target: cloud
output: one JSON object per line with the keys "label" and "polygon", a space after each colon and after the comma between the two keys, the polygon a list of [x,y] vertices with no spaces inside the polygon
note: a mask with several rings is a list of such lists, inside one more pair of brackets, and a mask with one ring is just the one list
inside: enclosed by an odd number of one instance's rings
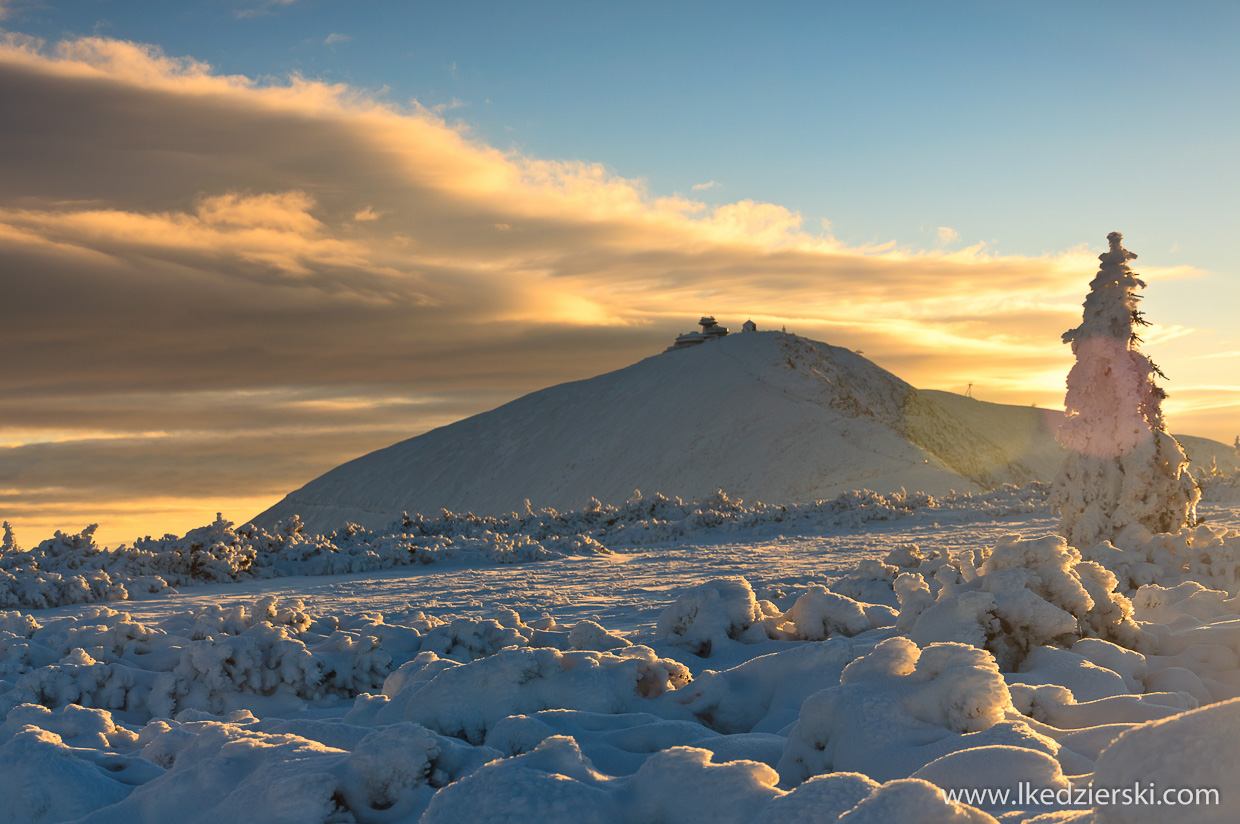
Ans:
{"label": "cloud", "polygon": [[39,0],[0,0],[0,22],[12,19],[21,7],[35,6]]}
{"label": "cloud", "polygon": [[441,103],[428,107],[430,111],[437,115],[441,115],[446,112],[454,109],[466,107],[468,104],[454,97],[449,103]]}
{"label": "cloud", "polygon": [[[1079,321],[1080,301],[1097,266],[1095,249],[1035,257],[1001,256],[979,245],[951,251],[848,246],[781,205],[747,200],[711,206],[684,196],[661,197],[598,164],[544,159],[494,148],[421,105],[399,106],[346,86],[294,78],[278,84],[219,74],[198,60],[169,57],[153,47],[94,37],[49,45],[10,35],[0,45],[0,97],[9,103],[0,125],[0,325],[5,331],[5,368],[0,374],[0,445],[0,471],[28,509],[57,498],[28,490],[57,488],[66,507],[85,507],[112,477],[112,504],[138,518],[140,497],[161,491],[152,518],[223,494],[236,501],[286,491],[344,458],[552,383],[591,376],[658,352],[703,311],[789,329],[855,349],[920,386],[993,385],[993,399],[1029,404],[1031,390],[1051,406],[1070,356],[1058,336]],[[433,416],[422,402],[387,403],[431,396],[444,399]],[[1193,274],[1182,268],[1143,272],[1160,279]],[[157,451],[181,457],[182,472],[156,459]]]}
{"label": "cloud", "polygon": [[936,232],[937,240],[940,245],[948,245],[958,240],[960,236],[956,230],[950,227],[937,227]]}
{"label": "cloud", "polygon": [[328,35],[323,42],[325,45],[332,46],[351,41],[353,38],[349,35],[333,32]]}
{"label": "cloud", "polygon": [[721,185],[716,181],[712,180],[704,183],[693,184],[691,187],[691,191],[701,191],[710,189]]}
{"label": "cloud", "polygon": [[234,17],[238,19],[249,19],[274,15],[280,7],[287,7],[298,1],[296,0],[265,0],[257,6],[248,6],[244,8],[235,9],[233,13]]}

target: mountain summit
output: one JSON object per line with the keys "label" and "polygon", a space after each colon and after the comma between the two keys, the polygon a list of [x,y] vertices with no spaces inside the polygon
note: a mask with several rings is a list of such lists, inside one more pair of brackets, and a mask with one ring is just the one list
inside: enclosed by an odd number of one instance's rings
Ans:
{"label": "mountain summit", "polygon": [[330,531],[350,521],[374,528],[387,525],[404,511],[430,513],[444,509],[495,515],[524,510],[527,499],[534,508],[580,509],[592,496],[606,503],[621,503],[636,490],[700,500],[720,488],[741,499],[789,503],[828,498],[853,489],[927,491],[972,490],[1053,477],[1063,457],[1052,436],[1061,412],[986,403],[948,393],[917,389],[850,350],[783,333],[746,331],[685,349],[659,354],[614,372],[537,391],[499,407],[349,461],[294,491],[253,521],[265,527],[298,513],[311,531]]}

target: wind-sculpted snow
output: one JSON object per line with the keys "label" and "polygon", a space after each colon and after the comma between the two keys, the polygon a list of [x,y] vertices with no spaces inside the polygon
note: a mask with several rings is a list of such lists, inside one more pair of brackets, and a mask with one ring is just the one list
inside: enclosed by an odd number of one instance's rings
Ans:
{"label": "wind-sculpted snow", "polygon": [[[312,822],[598,821],[895,822],[1023,822],[1050,810],[1054,821],[1159,822],[1159,806],[1011,805],[995,799],[948,803],[939,791],[1027,787],[1056,793],[1084,785],[1217,787],[1222,803],[1180,809],[1176,820],[1213,822],[1234,818],[1236,707],[1240,694],[1240,603],[1229,558],[1237,533],[1210,525],[1122,550],[1103,544],[1081,554],[1057,537],[1008,537],[970,547],[954,523],[938,540],[874,534],[878,553],[820,581],[790,578],[754,587],[746,576],[708,573],[727,557],[719,547],[695,546],[703,572],[691,585],[671,589],[637,624],[618,629],[605,617],[567,619],[496,605],[458,616],[411,600],[395,610],[373,608],[360,596],[334,603],[266,595],[178,611],[179,597],[133,615],[95,604],[45,613],[0,610],[0,821],[129,822],[249,820]],[[318,540],[292,530],[284,543],[313,561]],[[228,569],[234,556],[211,550],[207,554]],[[246,532],[222,526],[219,544]],[[41,557],[73,557],[64,543]],[[348,539],[362,547],[372,539],[359,530]],[[265,568],[257,550],[248,569]]]}
{"label": "wind-sculpted snow", "polygon": [[[1240,762],[1235,757],[1217,758],[1217,753],[1226,748],[1233,748],[1240,735],[1240,700],[1231,700],[1175,716],[1126,731],[1097,760],[1095,780],[1101,786],[1122,787],[1149,782],[1155,794],[1186,789],[1233,788],[1240,782]],[[1156,805],[1124,811],[1121,815],[1105,810],[1097,819],[1099,823],[1148,824],[1165,821]],[[1203,824],[1220,824],[1234,820],[1235,808],[1223,803],[1196,808],[1191,821]]]}
{"label": "wind-sculpted snow", "polygon": [[721,491],[703,502],[636,495],[623,506],[604,506],[596,502],[582,510],[561,513],[550,509],[498,518],[443,511],[439,516],[410,515],[377,532],[353,525],[327,535],[308,535],[296,515],[270,532],[251,525],[236,528],[222,517],[181,537],[143,538],[115,549],[100,548],[94,541],[95,524],[72,536],[60,531],[31,550],[21,550],[10,535],[0,556],[0,607],[40,609],[64,605],[124,600],[177,587],[294,575],[338,575],[455,560],[484,564],[517,564],[610,553],[615,548],[695,540],[706,536],[775,527],[784,530],[859,528],[869,523],[940,517],[949,513],[966,521],[1045,511],[1048,485],[1032,484],[1025,487],[1008,486],[985,494],[961,493],[939,497],[916,493],[882,495],[866,490],[847,493],[828,501],[786,506],[736,502]]}
{"label": "wind-sculpted snow", "polygon": [[[191,712],[149,723],[136,733],[116,727],[108,713],[67,707],[55,713],[24,706],[13,714],[25,725],[0,732],[0,762],[4,763],[7,781],[56,776],[66,781],[53,792],[9,792],[6,796],[8,821],[61,821],[87,814],[83,822],[136,822],[143,821],[390,822],[421,813],[437,789],[463,778],[500,754],[440,736],[413,724],[396,724],[372,731],[335,722],[316,725],[261,722],[246,710],[219,716]],[[27,781],[14,786],[40,786],[38,782]]]}

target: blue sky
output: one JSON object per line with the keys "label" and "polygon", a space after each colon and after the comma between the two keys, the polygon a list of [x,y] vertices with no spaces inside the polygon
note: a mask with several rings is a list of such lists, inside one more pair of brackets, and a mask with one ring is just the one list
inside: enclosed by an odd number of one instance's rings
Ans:
{"label": "blue sky", "polygon": [[749,3],[75,2],[0,0],[0,239],[12,366],[0,384],[0,508],[27,531],[74,527],[75,518],[183,530],[222,511],[240,521],[338,462],[552,383],[590,376],[655,353],[704,312],[736,327],[747,317],[858,350],[917,386],[963,391],[1004,403],[1060,405],[1070,356],[1058,336],[1076,323],[1108,231],[1122,231],[1148,281],[1146,351],[1169,375],[1171,429],[1230,441],[1240,429],[1240,336],[1234,318],[1240,290],[1231,251],[1240,179],[1240,12],[1233,3]]}

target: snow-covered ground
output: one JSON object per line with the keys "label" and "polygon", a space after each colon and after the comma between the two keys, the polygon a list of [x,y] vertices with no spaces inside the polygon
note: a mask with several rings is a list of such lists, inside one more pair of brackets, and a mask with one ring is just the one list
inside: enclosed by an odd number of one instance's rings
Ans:
{"label": "snow-covered ground", "polygon": [[[875,822],[1002,821],[1075,822],[1232,821],[1240,804],[1240,583],[1240,505],[1203,505],[1206,527],[1118,554],[1104,547],[1079,556],[1056,538],[1042,488],[943,501],[917,496],[850,499],[815,507],[743,507],[721,498],[698,505],[652,500],[587,512],[500,519],[409,519],[402,534],[360,532],[327,539],[233,530],[222,522],[187,536],[106,553],[87,535],[62,536],[27,552],[2,553],[13,609],[0,615],[0,821],[625,821],[812,821]],[[1084,789],[1142,789],[1136,803],[1063,803],[1068,787]],[[939,789],[1010,791],[1008,802],[978,797],[972,805],[944,802]],[[1218,789],[1220,793],[1169,813],[1162,792]],[[33,610],[20,601],[40,597],[63,605]],[[1017,790],[1058,793],[1015,802]]]}

